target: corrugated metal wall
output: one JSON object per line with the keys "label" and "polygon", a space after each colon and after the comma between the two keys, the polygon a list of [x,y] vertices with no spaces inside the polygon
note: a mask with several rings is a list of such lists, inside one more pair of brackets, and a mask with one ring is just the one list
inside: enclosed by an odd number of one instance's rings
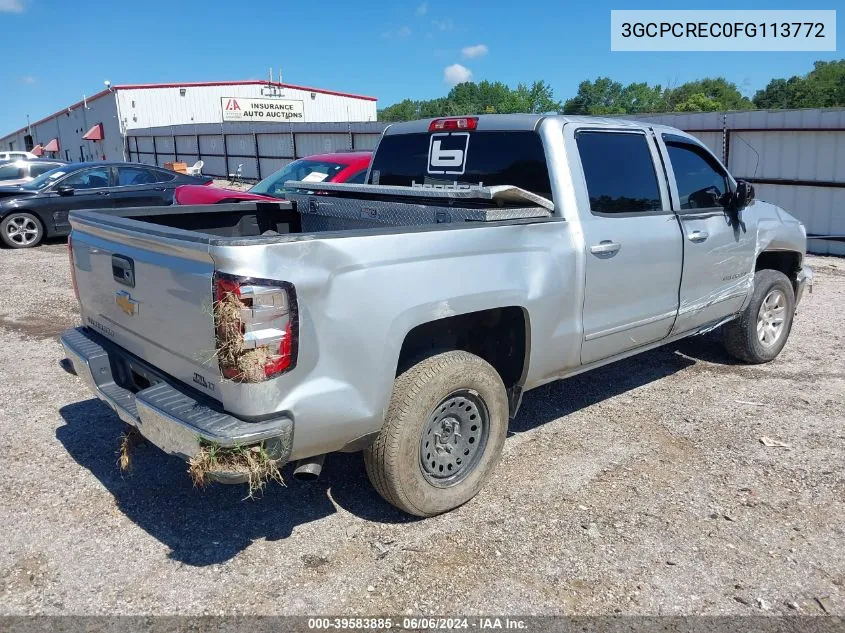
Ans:
{"label": "corrugated metal wall", "polygon": [[641,115],[628,117],[672,126],[692,133],[720,157],[734,176],[754,183],[758,199],[771,202],[785,209],[803,221],[810,235],[821,236],[808,242],[808,249],[813,253],[845,255],[845,240],[832,238],[845,236],[845,108],[821,109]]}
{"label": "corrugated metal wall", "polygon": [[377,115],[377,102],[373,100],[284,87],[279,88],[253,84],[240,85],[224,85],[150,88],[123,88],[118,91],[121,113],[125,119],[127,129],[153,127],[177,124],[221,122],[222,118],[221,99],[230,97],[251,98],[276,98],[303,101],[304,122],[376,121]]}
{"label": "corrugated metal wall", "polygon": [[[59,138],[60,150],[54,157],[71,161],[108,159],[121,161],[125,155],[118,117],[123,121],[125,130],[177,124],[219,123],[222,119],[221,99],[226,97],[291,99],[303,102],[304,122],[374,122],[377,117],[377,103],[374,99],[332,93],[325,91],[255,83],[257,84],[196,85],[157,87],[117,87],[111,92],[105,92],[95,99],[89,100],[87,109],[80,104],[0,138],[0,149],[27,150],[25,135],[32,133],[34,144],[44,145],[54,138]],[[102,123],[106,134],[102,142],[82,141],[82,135],[96,123]],[[161,155],[198,154],[198,148],[175,148],[162,141]],[[233,153],[241,153],[242,148],[238,147]],[[221,163],[220,170],[225,171],[226,167]]]}
{"label": "corrugated metal wall", "polygon": [[[28,126],[35,145],[45,145],[54,138],[59,139],[60,151],[53,155],[45,154],[45,157],[52,157],[73,162],[93,160],[123,160],[123,141],[119,128],[117,116],[115,93],[108,93],[98,98],[87,101],[87,108],[81,104]],[[9,150],[11,142],[16,150],[26,150],[25,136],[30,133],[26,128],[0,139],[0,149]],[[81,138],[96,123],[103,123],[104,137],[102,141],[86,141]]]}
{"label": "corrugated metal wall", "polygon": [[237,123],[181,125],[132,130],[127,131],[129,159],[133,161],[159,165],[176,160],[190,164],[200,159],[204,161],[203,173],[220,178],[236,173],[240,165],[243,179],[257,180],[265,177],[296,159],[315,154],[339,151],[373,149],[387,124],[376,122],[354,123]]}

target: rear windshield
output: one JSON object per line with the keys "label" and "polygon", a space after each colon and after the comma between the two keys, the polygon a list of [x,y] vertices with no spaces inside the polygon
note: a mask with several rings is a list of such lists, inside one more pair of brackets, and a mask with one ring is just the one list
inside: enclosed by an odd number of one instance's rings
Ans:
{"label": "rear windshield", "polygon": [[551,200],[552,196],[549,175],[541,139],[536,133],[528,131],[475,131],[387,135],[383,137],[374,155],[369,182],[373,184],[401,186],[454,184],[491,186],[502,185],[516,186]]}

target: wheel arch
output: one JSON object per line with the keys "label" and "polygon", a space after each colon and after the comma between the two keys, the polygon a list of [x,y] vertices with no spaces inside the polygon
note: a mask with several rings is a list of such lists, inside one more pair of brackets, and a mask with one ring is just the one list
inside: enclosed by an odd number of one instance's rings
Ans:
{"label": "wheel arch", "polygon": [[793,291],[797,294],[797,278],[802,262],[802,255],[800,252],[791,250],[765,250],[758,254],[755,263],[755,272],[766,269],[776,270],[784,274],[790,281],[793,287]]}
{"label": "wheel arch", "polygon": [[428,356],[448,350],[463,350],[481,357],[496,369],[505,385],[507,391],[511,418],[515,416],[519,406],[529,367],[531,343],[530,317],[527,308],[516,305],[479,310],[441,318],[418,324],[407,332],[403,340],[397,362],[396,375]]}

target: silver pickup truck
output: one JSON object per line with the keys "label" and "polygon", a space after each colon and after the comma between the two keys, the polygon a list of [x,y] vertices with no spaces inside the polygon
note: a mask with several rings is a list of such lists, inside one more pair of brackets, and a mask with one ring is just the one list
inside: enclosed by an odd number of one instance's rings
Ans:
{"label": "silver pickup truck", "polygon": [[[755,199],[752,185],[734,180],[717,158],[696,139],[674,128],[611,119],[530,115],[494,115],[417,121],[389,126],[376,149],[366,184],[288,183],[289,201],[122,210],[118,216],[86,211],[72,212],[70,245],[74,282],[84,325],[60,336],[76,374],[125,421],[162,450],[189,460],[210,445],[221,450],[260,446],[277,465],[296,460],[295,472],[317,476],[327,452],[363,450],[368,477],[383,498],[408,513],[428,517],[454,508],[474,497],[500,458],[509,419],[516,414],[524,391],[690,336],[717,329],[729,353],[751,364],[774,360],[788,339],[795,309],[813,275],[805,263],[805,227],[782,209]],[[219,479],[239,480],[221,468]]]}

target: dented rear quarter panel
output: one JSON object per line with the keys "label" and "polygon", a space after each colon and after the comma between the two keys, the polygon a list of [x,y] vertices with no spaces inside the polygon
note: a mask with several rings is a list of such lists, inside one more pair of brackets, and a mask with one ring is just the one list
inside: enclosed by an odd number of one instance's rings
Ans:
{"label": "dented rear quarter panel", "polygon": [[[337,450],[381,428],[389,404],[400,353],[406,335],[418,325],[456,315],[515,305],[524,312],[527,328],[525,390],[587,368],[580,364],[584,327],[582,316],[585,294],[586,237],[579,213],[579,198],[584,199],[584,179],[574,178],[562,134],[565,117],[510,117],[499,120],[516,127],[536,124],[548,162],[555,208],[553,217],[533,221],[450,224],[343,232],[287,235],[230,241],[213,239],[203,243],[208,268],[234,275],[291,282],[296,290],[299,320],[298,360],[294,370],[264,382],[252,384],[221,380],[213,394],[231,414],[249,420],[286,414],[294,419],[292,460]],[[712,262],[722,262],[732,275],[710,296],[692,293],[694,300],[679,299],[679,315],[698,315],[711,308],[713,319],[731,318],[751,296],[756,256],[772,249],[805,253],[805,236],[802,225],[784,210],[758,200],[741,211],[737,249],[716,245]],[[210,354],[206,365],[211,381],[218,371]],[[695,324],[656,343],[695,331]],[[179,237],[167,228],[157,228],[160,235]],[[629,121],[612,125],[637,126]],[[680,225],[677,239],[684,240]],[[211,314],[210,304],[202,313]]]}
{"label": "dented rear quarter panel", "polygon": [[529,319],[529,372],[526,383],[538,382],[564,364],[577,364],[580,338],[580,301],[566,301],[566,297],[579,297],[576,258],[566,221],[552,220],[526,224],[492,225],[353,236],[336,239],[295,240],[281,245],[210,247],[216,268],[237,275],[285,279],[296,286],[300,320],[298,361],[295,370],[268,382],[250,385],[223,381],[220,396],[231,413],[242,416],[263,416],[270,411],[290,413],[295,422],[293,458],[339,449],[353,439],[380,429],[391,395],[401,347],[407,333],[418,325],[449,316],[511,305],[522,308]]}

